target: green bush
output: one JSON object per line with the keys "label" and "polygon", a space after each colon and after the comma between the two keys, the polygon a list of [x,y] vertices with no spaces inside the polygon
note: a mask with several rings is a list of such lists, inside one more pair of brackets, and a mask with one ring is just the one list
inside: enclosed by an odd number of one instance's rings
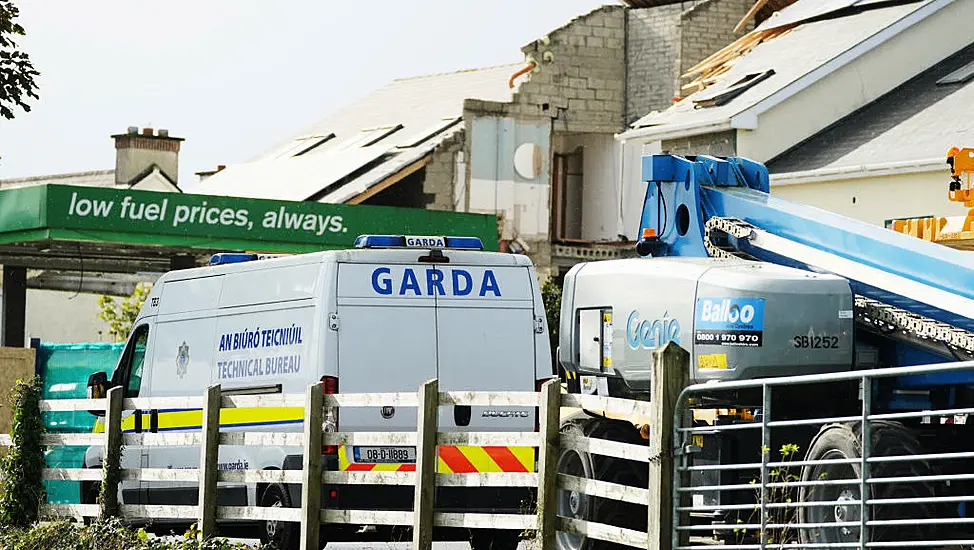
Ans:
{"label": "green bush", "polygon": [[557,365],[557,360],[555,356],[558,345],[558,336],[560,325],[560,314],[562,293],[562,289],[557,282],[551,279],[546,279],[541,288],[542,299],[546,313],[552,357],[555,365]]}
{"label": "green bush", "polygon": [[246,545],[228,542],[224,539],[212,539],[202,540],[197,531],[191,530],[180,538],[150,539],[145,531],[126,528],[116,519],[95,522],[84,527],[65,521],[54,522],[27,529],[14,529],[0,533],[0,548],[7,550],[239,550],[250,549]]}
{"label": "green bush", "polygon": [[32,525],[39,518],[39,511],[45,495],[41,472],[45,466],[44,449],[41,443],[44,427],[40,410],[41,390],[42,385],[39,379],[19,380],[11,393],[10,403],[13,414],[13,421],[11,433],[12,445],[0,465],[3,478],[0,488],[0,525],[18,528],[22,528]]}

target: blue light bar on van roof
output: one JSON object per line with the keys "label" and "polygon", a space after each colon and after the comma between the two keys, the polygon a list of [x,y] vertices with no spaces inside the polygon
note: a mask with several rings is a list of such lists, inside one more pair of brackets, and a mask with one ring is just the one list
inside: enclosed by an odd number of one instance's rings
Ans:
{"label": "blue light bar on van roof", "polygon": [[217,253],[212,256],[208,265],[222,265],[235,263],[239,263],[257,260],[258,256],[257,254],[247,253]]}
{"label": "blue light bar on van roof", "polygon": [[478,237],[429,236],[397,235],[360,235],[355,242],[355,247],[360,248],[424,248],[482,250],[484,249],[482,242]]}

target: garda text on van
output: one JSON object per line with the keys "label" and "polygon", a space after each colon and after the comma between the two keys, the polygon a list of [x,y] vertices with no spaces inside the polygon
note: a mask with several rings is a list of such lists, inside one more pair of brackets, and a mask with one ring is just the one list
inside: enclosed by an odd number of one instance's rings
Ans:
{"label": "garda text on van", "polygon": [[482,270],[482,274],[473,274],[468,270],[461,268],[428,268],[424,272],[408,267],[404,268],[401,273],[394,273],[390,267],[377,267],[372,271],[371,280],[372,288],[376,294],[387,296],[393,295],[406,296],[457,296],[502,297],[501,290],[493,270],[489,269]]}

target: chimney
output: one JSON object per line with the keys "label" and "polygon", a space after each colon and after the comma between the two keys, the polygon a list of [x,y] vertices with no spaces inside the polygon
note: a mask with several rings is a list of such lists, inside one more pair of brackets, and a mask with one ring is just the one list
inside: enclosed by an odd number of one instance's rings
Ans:
{"label": "chimney", "polygon": [[116,149],[115,183],[119,186],[127,186],[136,183],[157,168],[175,184],[178,184],[178,155],[183,138],[171,137],[166,129],[143,128],[140,133],[139,127],[129,126],[125,134],[112,135]]}

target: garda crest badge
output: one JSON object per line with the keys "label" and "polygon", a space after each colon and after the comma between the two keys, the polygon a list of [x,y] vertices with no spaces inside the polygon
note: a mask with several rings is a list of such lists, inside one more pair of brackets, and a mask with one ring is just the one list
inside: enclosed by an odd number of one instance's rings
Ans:
{"label": "garda crest badge", "polygon": [[186,375],[189,358],[189,347],[184,340],[178,349],[176,361],[176,373],[178,378],[181,379]]}

